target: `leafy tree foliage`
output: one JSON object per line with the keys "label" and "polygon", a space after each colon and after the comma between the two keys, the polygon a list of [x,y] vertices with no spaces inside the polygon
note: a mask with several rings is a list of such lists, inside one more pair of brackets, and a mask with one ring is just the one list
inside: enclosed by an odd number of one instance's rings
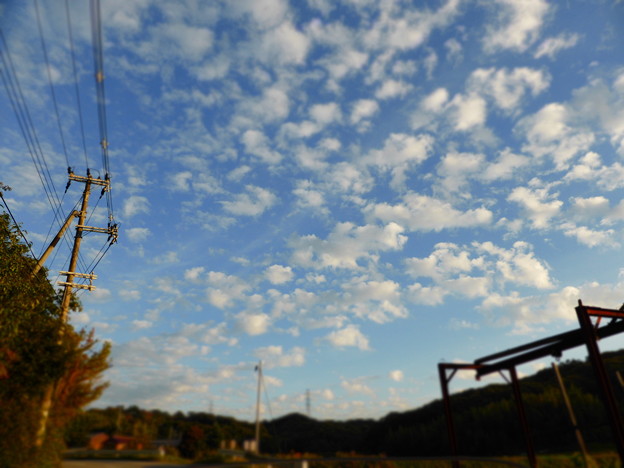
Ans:
{"label": "leafy tree foliage", "polygon": [[[110,344],[98,346],[92,332],[78,331],[62,321],[60,314],[60,298],[48,280],[43,269],[35,276],[30,275],[36,263],[29,255],[29,247],[22,242],[17,228],[6,213],[0,213],[0,409],[0,467],[36,467],[59,466],[62,452],[64,426],[76,415],[80,408],[99,397],[106,385],[99,382],[100,375],[109,365]],[[52,389],[52,403],[42,446],[36,447],[36,434],[40,424],[44,395]],[[80,305],[73,299],[72,308],[77,309]]]}

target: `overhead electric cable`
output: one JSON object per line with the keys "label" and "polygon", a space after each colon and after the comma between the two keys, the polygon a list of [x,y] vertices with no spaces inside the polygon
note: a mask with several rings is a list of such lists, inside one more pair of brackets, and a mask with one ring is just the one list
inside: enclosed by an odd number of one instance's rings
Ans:
{"label": "overhead electric cable", "polygon": [[75,49],[73,39],[70,11],[68,4],[68,0],[65,0],[65,5],[67,22],[72,64],[75,88],[81,134],[86,167],[86,169],[89,169],[89,165],[87,151],[86,139],[85,135],[83,117],[80,94],[78,85],[77,70],[75,56]]}
{"label": "overhead electric cable", "polygon": [[24,233],[21,229],[18,223],[8,205],[5,199],[1,190],[0,191],[0,199],[2,202],[12,220],[14,225],[18,231],[20,235],[24,240],[26,245],[31,253],[33,259],[36,259],[35,255],[32,249],[31,244],[26,237]]}
{"label": "overhead electric cable", "polygon": [[2,47],[0,47],[0,60],[6,73],[2,73],[2,68],[0,71],[4,85],[6,89],[21,131],[27,145],[30,154],[43,186],[57,223],[61,226],[64,218],[59,197],[51,177],[50,172],[35,130],[15,69],[2,29],[0,29],[0,39],[2,43]]}
{"label": "overhead electric cable", "polygon": [[34,0],[36,16],[37,22],[41,45],[45,62],[49,86],[57,121],[58,128],[67,165],[67,167],[70,167],[69,159],[60,117],[57,102],[55,90],[52,82],[51,69],[49,61],[42,28],[38,0]]}
{"label": "overhead electric cable", "polygon": [[[52,208],[56,221],[60,224],[58,216],[61,209],[61,202],[58,200],[56,208],[53,199],[53,195],[52,191],[54,186],[50,190],[50,182],[41,171],[45,170],[38,165],[42,163],[37,156],[37,153],[31,132],[35,130],[28,128],[28,121],[24,118],[23,109],[21,113],[19,103],[15,100],[20,98],[14,94],[13,84],[8,81],[12,78],[0,69],[0,77],[8,93],[10,102],[16,116],[21,132],[38,175],[49,203]],[[66,232],[62,238],[68,246],[70,241]],[[1,49],[0,51],[0,60],[6,65]]]}
{"label": "overhead electric cable", "polygon": [[[106,179],[110,179],[111,175],[109,162],[106,107],[106,103],[104,83],[103,51],[102,40],[102,34],[100,10],[100,4],[99,0],[91,0],[90,4],[92,39],[94,62],[97,100],[98,116],[100,135],[100,142],[102,158],[102,163]],[[110,223],[114,220],[111,189],[110,184],[106,193],[107,197],[108,213]]]}
{"label": "overhead electric cable", "polygon": [[268,393],[264,379],[262,379],[262,386],[264,390],[265,399],[269,413],[271,419],[273,419],[272,411],[271,408],[270,401]]}

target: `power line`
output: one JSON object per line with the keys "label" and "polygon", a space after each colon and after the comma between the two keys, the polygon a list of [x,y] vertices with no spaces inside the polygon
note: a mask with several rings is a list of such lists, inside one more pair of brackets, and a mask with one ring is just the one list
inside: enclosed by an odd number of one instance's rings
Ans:
{"label": "power line", "polygon": [[74,79],[76,99],[77,103],[83,148],[86,167],[87,171],[89,168],[84,127],[82,107],[81,102],[78,84],[76,63],[75,56],[75,49],[73,39],[70,11],[68,4],[68,0],[65,0],[65,5],[67,22],[69,39],[73,73]]}
{"label": "power line", "polygon": [[21,229],[6,201],[1,190],[0,191],[0,200],[2,200],[4,206],[7,212],[10,216],[12,220],[14,225],[25,242],[25,244],[28,248],[34,260],[37,258],[32,250],[31,244],[26,237],[24,233]]}
{"label": "power line", "polygon": [[[91,18],[92,40],[96,85],[97,102],[101,152],[102,156],[102,163],[106,180],[110,179],[110,167],[109,163],[107,126],[106,103],[104,80],[103,54],[101,21],[99,0],[91,0],[90,7]],[[109,213],[109,222],[113,223],[114,219],[113,212],[112,194],[110,189],[106,192],[107,196],[107,202]]]}
{"label": "power line", "polygon": [[47,76],[51,94],[61,141],[66,161],[68,168],[70,165],[63,131],[62,129],[55,91],[54,87],[52,83],[51,72],[46,46],[41,23],[38,0],[34,0],[36,16],[37,22],[41,45],[46,66]]}
{"label": "power line", "polygon": [[2,80],[18,122],[18,125],[25,141],[50,205],[57,223],[61,226],[63,217],[62,207],[40,144],[17,75],[2,29],[0,29],[0,39],[3,47],[0,47],[0,59],[3,67],[0,71],[0,76]]}

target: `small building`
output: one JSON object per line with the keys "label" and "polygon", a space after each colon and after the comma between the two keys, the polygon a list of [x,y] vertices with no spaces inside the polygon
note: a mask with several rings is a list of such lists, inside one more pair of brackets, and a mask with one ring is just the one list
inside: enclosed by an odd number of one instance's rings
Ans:
{"label": "small building", "polygon": [[144,441],[131,436],[113,435],[112,436],[106,433],[96,433],[91,436],[87,447],[93,450],[125,450],[130,449],[143,450],[146,445]]}

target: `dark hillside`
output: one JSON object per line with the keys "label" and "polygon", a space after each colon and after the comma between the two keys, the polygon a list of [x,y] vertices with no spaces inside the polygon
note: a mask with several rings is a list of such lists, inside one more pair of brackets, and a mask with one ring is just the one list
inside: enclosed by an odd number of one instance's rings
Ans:
{"label": "dark hillside", "polygon": [[[523,438],[517,418],[517,413],[510,384],[495,384],[479,389],[470,390],[452,395],[451,402],[456,426],[460,452],[473,455],[518,453],[524,450]],[[375,453],[386,453],[390,455],[436,455],[449,453],[442,401],[436,400],[420,408],[402,413],[392,413],[381,419],[370,431],[366,445]],[[536,449],[542,451],[565,450],[577,450],[574,434],[553,370],[548,367],[520,381],[523,399]],[[603,445],[611,443],[610,429],[598,391],[591,366],[587,362],[566,361],[559,366],[579,424],[585,439],[591,445]],[[602,355],[617,395],[624,401],[624,394],[616,376],[616,371],[624,372],[624,350]]]}
{"label": "dark hillside", "polygon": [[[262,423],[261,446],[264,453],[283,453],[304,452],[330,455],[339,452],[401,456],[447,455],[449,451],[442,401],[438,399],[417,409],[389,414],[379,420],[356,419],[346,421],[318,420],[296,413]],[[254,425],[227,417],[198,412],[169,414],[158,410],[148,411],[133,407],[127,408],[90,409],[75,420],[67,433],[68,443],[84,443],[89,433],[96,431],[113,432],[153,439],[190,436],[204,438],[197,444],[208,449],[217,449],[221,440],[236,440],[240,443],[255,436]],[[460,452],[466,455],[498,455],[523,453],[524,445],[510,384],[500,383],[456,393],[451,398]],[[552,368],[547,368],[519,381],[535,446],[538,451],[577,451],[576,440]],[[587,362],[565,361],[559,366],[583,435],[590,447],[608,448],[611,443],[610,430],[602,404],[598,396],[592,368]],[[616,371],[624,372],[624,350],[603,354],[617,396],[624,404],[624,392],[618,381]]]}
{"label": "dark hillside", "polygon": [[364,453],[368,452],[366,445],[366,435],[375,425],[374,420],[323,421],[319,421],[300,414],[295,413],[274,420],[264,424],[267,430],[279,443],[279,449],[281,453],[300,452],[307,452],[321,454],[334,454],[338,452],[351,452]]}

